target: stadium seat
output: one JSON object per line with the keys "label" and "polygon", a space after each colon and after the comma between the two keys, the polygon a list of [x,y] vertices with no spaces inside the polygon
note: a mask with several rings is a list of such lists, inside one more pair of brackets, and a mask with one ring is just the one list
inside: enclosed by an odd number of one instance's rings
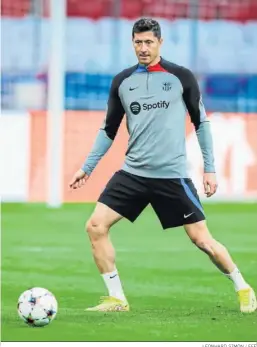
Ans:
{"label": "stadium seat", "polygon": [[29,14],[31,10],[31,1],[29,0],[1,0],[1,16],[12,17],[23,17],[29,15]]}
{"label": "stadium seat", "polygon": [[[121,0],[120,13],[121,17],[130,19],[142,16],[152,16],[169,19],[180,18],[187,18],[192,15],[191,6],[191,0],[129,0]],[[199,0],[199,7],[197,13],[198,18],[203,20],[222,19],[238,21],[244,22],[248,20],[256,20],[257,16],[257,0],[245,0],[221,1]],[[67,12],[69,17],[79,17],[90,18],[96,20],[102,17],[111,17],[115,16],[115,3],[111,0],[92,0],[89,5],[87,1],[75,0],[67,0]],[[1,10],[2,16],[23,17],[29,15],[32,10],[31,0],[2,0],[1,5]],[[43,6],[43,12],[45,16],[49,16],[49,0],[42,0]]]}
{"label": "stadium seat", "polygon": [[142,13],[142,2],[135,0],[125,1],[123,0],[121,3],[121,9],[120,16],[123,17],[127,18],[131,18],[131,19],[139,17]]}

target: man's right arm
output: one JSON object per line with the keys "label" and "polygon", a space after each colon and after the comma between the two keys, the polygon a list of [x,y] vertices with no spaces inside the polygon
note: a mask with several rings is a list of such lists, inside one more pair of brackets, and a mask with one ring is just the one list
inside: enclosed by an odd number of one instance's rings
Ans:
{"label": "man's right arm", "polygon": [[85,161],[81,169],[89,176],[94,170],[98,163],[108,150],[111,146],[116,135],[121,122],[125,112],[120,99],[118,92],[119,87],[120,83],[120,77],[118,74],[113,80],[111,87],[109,96],[108,103],[107,113],[103,124],[99,131],[92,149]]}

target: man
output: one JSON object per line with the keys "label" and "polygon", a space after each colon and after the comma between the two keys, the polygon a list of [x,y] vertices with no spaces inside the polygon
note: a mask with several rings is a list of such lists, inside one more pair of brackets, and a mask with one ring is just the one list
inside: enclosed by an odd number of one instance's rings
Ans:
{"label": "man", "polygon": [[186,232],[194,244],[209,256],[213,263],[233,282],[238,294],[241,312],[253,312],[257,307],[255,293],[242,276],[225,247],[214,239],[208,230],[205,220],[205,216],[195,188],[187,173],[186,166],[185,139],[185,123],[187,110],[194,125],[204,160],[204,171],[203,182],[206,195],[210,197],[216,192],[217,186],[210,129],[196,80],[190,70],[164,60],[160,55],[160,49],[162,44],[161,31],[158,21],[142,18],[133,25],[132,37],[138,64],[119,73],[113,80],[109,97],[107,114],[103,125],[99,132],[92,150],[81,169],[76,172],[70,183],[71,189],[77,189],[84,185],[99,161],[111,146],[124,115],[126,114],[128,131],[130,136],[124,165],[121,170],[115,173],[100,196],[95,209],[86,226],[92,246],[94,259],[107,287],[109,294],[97,306],[86,309],[92,311],[129,311],[129,305],[125,297],[115,262],[115,252],[109,237],[109,228],[124,217],[133,222],[150,202],[164,229],[183,225]]}

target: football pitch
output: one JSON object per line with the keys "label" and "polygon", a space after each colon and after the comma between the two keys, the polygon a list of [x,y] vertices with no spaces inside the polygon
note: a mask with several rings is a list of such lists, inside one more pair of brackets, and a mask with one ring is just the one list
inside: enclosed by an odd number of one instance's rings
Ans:
{"label": "football pitch", "polygon": [[[92,258],[89,241],[84,231],[84,223],[94,209],[94,204],[68,204],[59,209],[51,210],[40,204],[2,204],[2,341],[257,341],[257,312],[245,316],[239,312],[237,299],[232,283],[216,270],[206,255],[201,252],[190,242],[182,228],[170,229],[164,232],[151,208],[147,208],[133,225],[124,219],[113,227],[111,237],[117,252],[117,265],[124,288],[131,307],[131,312],[110,313],[84,312],[85,307],[97,304],[99,297],[106,294],[103,280],[99,275]],[[207,204],[205,208],[209,226],[214,236],[229,248],[235,261],[250,284],[257,290],[257,204]],[[56,318],[49,326],[42,328],[31,328],[21,321],[17,314],[16,308],[19,295],[29,287],[44,287],[53,292],[59,302],[59,310]]]}

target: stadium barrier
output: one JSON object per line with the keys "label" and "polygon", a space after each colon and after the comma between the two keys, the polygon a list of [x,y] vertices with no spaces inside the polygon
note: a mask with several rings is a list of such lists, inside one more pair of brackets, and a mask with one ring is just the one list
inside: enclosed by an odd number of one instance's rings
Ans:
{"label": "stadium barrier", "polygon": [[[1,179],[1,193],[3,201],[18,201],[45,202],[46,196],[46,112],[32,112],[28,114],[4,114],[1,118],[1,155],[3,166],[9,170],[2,170]],[[257,200],[257,114],[210,113],[216,165],[219,187],[217,194],[209,201],[234,200],[242,201],[249,200]],[[91,148],[97,133],[103,121],[105,112],[92,112],[66,111],[65,116],[63,179],[63,201],[68,202],[94,202],[104,188],[108,179],[122,166],[128,138],[125,121],[124,120],[112,147],[99,164],[90,178],[87,185],[82,189],[69,192],[68,183],[73,174],[81,165]],[[193,127],[188,117],[186,126],[188,165],[189,172],[202,198],[203,194],[202,179],[203,164],[200,150]]]}

